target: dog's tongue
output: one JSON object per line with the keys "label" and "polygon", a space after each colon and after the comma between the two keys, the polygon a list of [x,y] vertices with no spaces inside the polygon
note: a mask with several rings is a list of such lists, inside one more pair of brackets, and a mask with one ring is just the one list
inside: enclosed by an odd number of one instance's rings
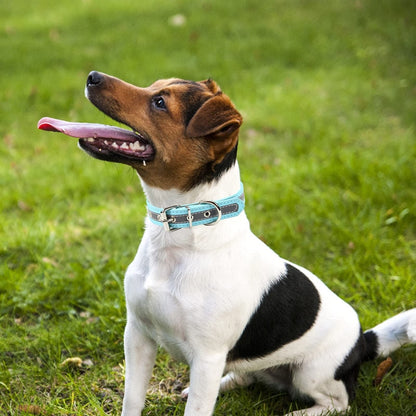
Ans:
{"label": "dog's tongue", "polygon": [[38,121],[38,129],[56,132],[60,132],[72,137],[83,139],[92,138],[111,139],[128,141],[133,140],[137,140],[137,136],[134,132],[121,128],[107,125],[92,123],[84,123],[70,122],[62,120],[45,117]]}

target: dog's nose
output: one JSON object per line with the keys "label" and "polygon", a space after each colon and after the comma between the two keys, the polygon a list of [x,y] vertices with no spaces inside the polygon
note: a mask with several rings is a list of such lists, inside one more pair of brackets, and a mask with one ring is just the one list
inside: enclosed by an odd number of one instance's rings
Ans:
{"label": "dog's nose", "polygon": [[104,78],[102,74],[96,71],[92,71],[88,76],[87,81],[87,87],[94,86],[98,86],[102,82]]}

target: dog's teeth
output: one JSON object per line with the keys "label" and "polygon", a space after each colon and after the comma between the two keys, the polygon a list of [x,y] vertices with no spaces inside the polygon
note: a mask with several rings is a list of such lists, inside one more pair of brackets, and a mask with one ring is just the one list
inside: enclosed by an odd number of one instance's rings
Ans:
{"label": "dog's teeth", "polygon": [[119,147],[117,143],[115,142],[113,142],[111,146],[115,148],[116,149],[120,148]]}
{"label": "dog's teeth", "polygon": [[91,143],[95,141],[93,138],[88,138],[86,139],[88,143],[89,141]]}
{"label": "dog's teeth", "polygon": [[137,142],[132,143],[131,142],[129,146],[131,150],[136,151],[141,151],[145,150],[145,146],[141,145],[139,141],[135,141]]}
{"label": "dog's teeth", "polygon": [[106,145],[108,145],[109,144],[107,140],[105,140],[104,143]]}
{"label": "dog's teeth", "polygon": [[143,166],[146,166],[146,162],[144,159],[142,162]]}
{"label": "dog's teeth", "polygon": [[123,142],[121,146],[120,144],[120,148],[123,149],[127,150],[129,149],[129,145],[128,147],[127,143]]}

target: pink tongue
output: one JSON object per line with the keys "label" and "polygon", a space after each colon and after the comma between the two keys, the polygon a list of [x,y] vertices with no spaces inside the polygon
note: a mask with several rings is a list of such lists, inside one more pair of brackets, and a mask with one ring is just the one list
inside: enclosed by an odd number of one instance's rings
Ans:
{"label": "pink tongue", "polygon": [[72,137],[83,139],[90,138],[110,139],[128,141],[134,141],[139,139],[140,137],[131,131],[121,128],[107,125],[92,123],[78,123],[45,117],[38,121],[38,129],[56,132],[60,132]]}

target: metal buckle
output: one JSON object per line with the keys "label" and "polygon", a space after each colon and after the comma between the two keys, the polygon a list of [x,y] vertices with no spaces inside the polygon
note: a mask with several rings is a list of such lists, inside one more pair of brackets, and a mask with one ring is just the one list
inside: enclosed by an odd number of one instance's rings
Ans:
{"label": "metal buckle", "polygon": [[204,204],[203,203],[212,205],[217,211],[218,218],[214,221],[210,223],[206,224],[203,225],[208,226],[213,226],[215,225],[221,220],[222,214],[220,206],[216,203],[212,201],[200,201],[201,204]]}
{"label": "metal buckle", "polygon": [[[189,227],[192,228],[193,224],[194,217],[190,207],[186,205],[182,206],[183,205],[173,205],[163,209],[157,216],[157,220],[162,223],[166,231],[175,231],[179,228],[171,228],[170,224],[177,222],[175,217],[169,218],[167,216],[167,211],[177,208],[183,208],[183,207],[187,209],[187,214],[186,218],[189,224]],[[220,221],[222,217],[222,213],[221,209],[219,205],[213,201],[200,201],[199,204],[205,204],[212,205],[216,209],[217,213],[217,219],[210,223],[203,225],[210,226],[214,226]],[[205,211],[204,215],[207,219],[211,217],[210,211]]]}
{"label": "metal buckle", "polygon": [[162,212],[158,214],[158,221],[162,222],[163,225],[166,231],[171,231],[174,229],[171,229],[169,225],[170,223],[174,223],[176,221],[175,218],[169,218],[168,220],[166,212],[168,210],[180,207],[180,205],[173,205],[163,209]]}

